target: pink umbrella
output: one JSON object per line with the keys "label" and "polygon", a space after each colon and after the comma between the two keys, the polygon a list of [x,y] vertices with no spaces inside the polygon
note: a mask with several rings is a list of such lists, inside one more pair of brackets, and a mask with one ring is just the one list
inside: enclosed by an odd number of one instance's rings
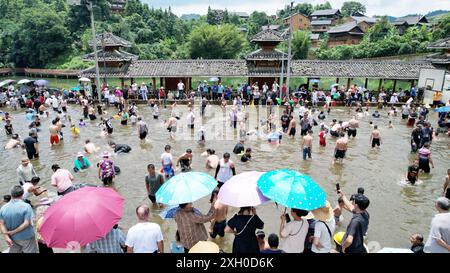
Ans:
{"label": "pink umbrella", "polygon": [[244,172],[235,176],[230,179],[221,187],[218,195],[218,199],[223,203],[230,206],[237,207],[241,207],[256,206],[261,204],[269,200],[269,199],[262,195],[262,194],[257,186],[257,182],[260,176],[265,173],[254,171]]}
{"label": "pink umbrella", "polygon": [[44,219],[39,232],[46,243],[49,247],[60,248],[71,248],[79,246],[84,246],[89,243],[95,241],[104,237],[122,217],[124,200],[114,189],[99,187],[85,187],[69,193],[60,199],[47,210],[44,215]]}

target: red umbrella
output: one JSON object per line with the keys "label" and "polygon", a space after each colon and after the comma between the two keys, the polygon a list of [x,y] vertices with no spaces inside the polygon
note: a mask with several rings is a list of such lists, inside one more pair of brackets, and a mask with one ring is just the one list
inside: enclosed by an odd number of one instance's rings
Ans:
{"label": "red umbrella", "polygon": [[44,215],[44,219],[39,232],[46,243],[48,247],[61,248],[72,247],[77,245],[82,246],[102,238],[119,222],[122,216],[124,200],[114,189],[99,187],[85,187],[69,193],[60,199],[47,210]]}

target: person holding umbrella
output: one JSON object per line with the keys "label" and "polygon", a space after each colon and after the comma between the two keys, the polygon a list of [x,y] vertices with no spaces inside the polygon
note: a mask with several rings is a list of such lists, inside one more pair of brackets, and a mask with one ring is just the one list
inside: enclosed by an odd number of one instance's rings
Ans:
{"label": "person holding umbrella", "polygon": [[180,235],[181,242],[185,249],[185,253],[188,253],[191,248],[200,241],[206,241],[208,238],[208,234],[204,224],[208,222],[215,217],[216,211],[214,206],[217,198],[213,198],[209,212],[205,215],[200,214],[196,213],[192,203],[188,203],[180,204],[178,209],[175,215],[175,220],[177,224],[178,231]]}

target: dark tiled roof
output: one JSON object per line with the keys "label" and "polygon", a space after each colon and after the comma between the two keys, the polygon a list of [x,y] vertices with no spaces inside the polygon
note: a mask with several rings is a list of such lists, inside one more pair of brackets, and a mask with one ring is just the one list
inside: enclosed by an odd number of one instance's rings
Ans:
{"label": "dark tiled roof", "polygon": [[[248,68],[245,60],[154,60],[150,61],[144,60],[138,60],[132,62],[130,66],[125,65],[121,68],[107,68],[105,72],[101,66],[100,69],[102,78],[106,71],[108,77],[123,77],[127,78],[152,77],[186,77],[203,76],[207,77],[211,76],[234,77],[257,76],[271,76],[278,77],[281,69],[267,68]],[[418,79],[420,68],[434,68],[432,64],[428,61],[417,61],[413,62],[395,61],[373,60],[349,60],[343,61],[321,60],[292,60],[292,76],[297,77],[337,77],[399,79]],[[89,77],[95,76],[95,69],[91,68],[81,72],[81,75]]]}
{"label": "dark tiled roof", "polygon": [[278,50],[270,51],[265,51],[261,49],[259,49],[247,55],[246,58],[248,60],[276,60],[287,59],[287,54],[282,52]]}
{"label": "dark tiled roof", "polygon": [[175,77],[186,77],[194,75],[199,76],[218,76],[216,75],[225,76],[240,76],[248,74],[245,60],[168,60],[164,61],[156,60],[140,60],[132,62],[132,63],[127,74],[131,77],[158,76]]}
{"label": "dark tiled roof", "polygon": [[430,61],[434,64],[449,64],[450,62],[450,56],[447,55],[442,53],[436,53],[427,56],[426,59]]}
{"label": "dark tiled roof", "polygon": [[[119,67],[102,67],[101,63],[100,61],[99,66],[100,77],[108,77],[115,78],[124,77],[128,77],[128,70],[129,64],[124,64],[123,66]],[[88,69],[80,71],[80,76],[92,78],[96,76],[95,67],[93,67]]]}
{"label": "dark tiled roof", "polygon": [[89,42],[90,47],[91,46],[96,42],[98,47],[105,46],[110,46],[127,47],[131,47],[132,43],[124,39],[113,34],[108,32],[104,32],[96,35],[96,39]]}
{"label": "dark tiled roof", "polygon": [[328,9],[324,10],[319,10],[315,11],[310,15],[313,16],[323,16],[334,15],[338,13],[340,11],[337,9]]}
{"label": "dark tiled roof", "polygon": [[284,36],[283,38],[282,34],[277,31],[270,29],[266,29],[262,31],[253,36],[252,40],[250,41],[255,42],[262,42],[267,41],[280,42],[284,41]]}
{"label": "dark tiled roof", "polygon": [[[107,51],[102,50],[98,50],[97,52],[99,60],[100,61],[126,61],[137,60],[139,56],[123,51],[119,50]],[[86,54],[83,58],[84,60],[88,60],[95,61],[95,55],[92,51],[92,53]]]}
{"label": "dark tiled roof", "polygon": [[333,27],[329,29],[328,33],[337,33],[354,32],[363,34],[363,32],[360,28],[355,21],[353,21],[337,26]]}
{"label": "dark tiled roof", "polygon": [[311,20],[311,25],[331,25],[332,23],[332,21],[330,20],[313,20],[312,22]]}
{"label": "dark tiled roof", "polygon": [[392,61],[370,60],[327,61],[301,60],[295,60],[292,65],[293,75],[303,75],[309,77],[350,77],[396,79],[418,79],[420,68],[433,68],[430,62],[421,61],[415,62]]}
{"label": "dark tiled roof", "polygon": [[441,39],[429,44],[427,48],[432,49],[450,49],[450,36],[443,39]]}
{"label": "dark tiled roof", "polygon": [[424,16],[417,15],[415,16],[407,16],[398,18],[393,22],[394,24],[397,22],[406,21],[408,25],[417,25],[421,20],[425,21],[422,23],[428,23],[428,21],[426,17]]}

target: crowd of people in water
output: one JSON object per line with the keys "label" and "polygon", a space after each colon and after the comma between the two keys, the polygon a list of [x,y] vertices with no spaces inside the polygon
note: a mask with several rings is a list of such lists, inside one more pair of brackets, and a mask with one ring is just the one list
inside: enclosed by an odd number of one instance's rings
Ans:
{"label": "crowd of people in water", "polygon": [[[59,145],[69,133],[72,137],[82,137],[83,127],[96,123],[100,128],[100,136],[107,138],[114,133],[115,120],[120,120],[120,126],[134,126],[141,144],[151,140],[148,123],[160,118],[160,108],[170,107],[171,115],[165,122],[169,138],[175,139],[181,116],[176,101],[170,106],[166,104],[173,99],[189,99],[186,123],[188,130],[194,130],[196,115],[194,105],[198,103],[199,115],[204,116],[208,105],[216,101],[222,101],[223,110],[230,109],[228,118],[231,128],[239,132],[240,140],[233,149],[243,163],[252,160],[252,149],[244,146],[247,137],[256,135],[271,144],[280,145],[283,138],[296,138],[300,134],[303,160],[312,160],[312,147],[317,135],[321,146],[326,146],[329,138],[336,138],[332,164],[343,164],[351,139],[358,138],[359,121],[364,117],[370,117],[372,130],[369,143],[373,149],[379,149],[384,140],[376,120],[381,117],[380,109],[387,107],[389,117],[401,119],[411,130],[411,152],[418,156],[407,168],[404,181],[413,185],[418,181],[421,173],[430,173],[434,167],[431,148],[438,134],[450,135],[449,113],[439,113],[438,124],[432,124],[428,118],[431,106],[420,104],[420,96],[414,89],[400,94],[382,91],[377,95],[357,87],[333,86],[328,93],[315,89],[311,92],[301,88],[291,96],[278,96],[286,93],[286,87],[274,83],[270,89],[265,83],[260,93],[258,84],[238,86],[236,90],[219,84],[199,83],[197,91],[188,95],[181,80],[176,91],[167,93],[162,88],[149,96],[148,89],[144,82],[140,87],[134,84],[124,90],[120,88],[111,93],[107,86],[102,86],[102,103],[97,103],[97,87],[92,87],[93,96],[83,91],[76,94],[50,94],[46,88],[30,90],[28,97],[16,96],[12,87],[1,93],[3,106],[0,118],[4,124],[3,138],[9,138],[4,149],[23,149],[24,155],[17,169],[17,185],[4,195],[0,212],[0,230],[12,253],[45,253],[52,252],[38,233],[46,209],[67,193],[89,185],[75,183],[73,174],[91,168],[97,168],[98,177],[106,187],[113,185],[115,177],[121,172],[108,151],[101,151],[86,135],[84,150],[77,153],[73,163],[73,171],[61,168],[56,162],[52,167],[51,185],[57,193],[57,197],[40,199],[37,203],[31,201],[32,197],[48,196],[48,190],[38,185],[41,179],[31,163],[40,159],[40,142],[49,141],[51,145]],[[170,245],[170,253],[187,253],[199,241],[213,240],[228,233],[234,234],[232,253],[368,253],[365,240],[369,227],[369,200],[362,187],[349,197],[337,185],[336,196],[329,196],[329,200],[337,199],[336,207],[327,201],[325,207],[310,211],[292,208],[289,214],[281,214],[279,232],[264,235],[264,223],[254,207],[243,207],[230,219],[227,206],[216,200],[221,186],[237,173],[235,164],[226,151],[220,158],[211,146],[202,154],[205,158],[205,168],[213,170],[219,186],[212,192],[210,209],[205,215],[195,208],[192,203],[180,204],[175,215],[177,230],[174,241]],[[111,253],[165,253],[163,235],[158,224],[150,222],[150,210],[164,208],[163,204],[157,203],[155,194],[162,185],[179,171],[188,172],[192,170],[193,151],[188,149],[178,157],[173,157],[170,144],[162,151],[160,163],[148,164],[145,185],[148,197],[153,206],[143,204],[136,208],[137,224],[130,228],[126,235],[118,224],[103,238],[84,247],[82,252]],[[411,251],[415,253],[430,252],[450,253],[450,168],[446,176],[441,196],[437,197],[435,205],[437,212],[431,223],[430,234],[426,241],[421,233],[411,235]],[[255,129],[246,126],[249,117],[244,108],[260,104],[265,105],[268,116]],[[341,99],[345,102],[350,120],[333,120],[328,124],[324,121],[334,107],[332,103]],[[24,108],[29,129],[28,133],[15,131],[16,121],[9,112],[16,113],[20,107]],[[135,101],[129,101],[130,92],[137,95],[153,109],[151,118],[140,115]],[[108,144],[115,153],[129,153],[135,148],[109,140]],[[42,119],[51,119],[49,140],[39,139]],[[207,145],[209,136],[202,126],[197,132],[198,144]],[[335,232],[343,223],[345,217],[350,219],[345,232]],[[102,158],[95,164],[90,162],[89,155],[100,153]],[[80,116],[72,117],[69,108],[79,108]],[[376,102],[377,108],[372,112],[367,102]],[[433,103],[433,107],[445,104],[450,107],[450,102]],[[399,96],[406,103],[398,108]],[[390,121],[387,128],[394,128]],[[276,109],[283,113],[278,117]],[[441,100],[437,94],[435,102]],[[318,133],[311,130],[318,127]],[[227,108],[231,100],[233,106]]]}

